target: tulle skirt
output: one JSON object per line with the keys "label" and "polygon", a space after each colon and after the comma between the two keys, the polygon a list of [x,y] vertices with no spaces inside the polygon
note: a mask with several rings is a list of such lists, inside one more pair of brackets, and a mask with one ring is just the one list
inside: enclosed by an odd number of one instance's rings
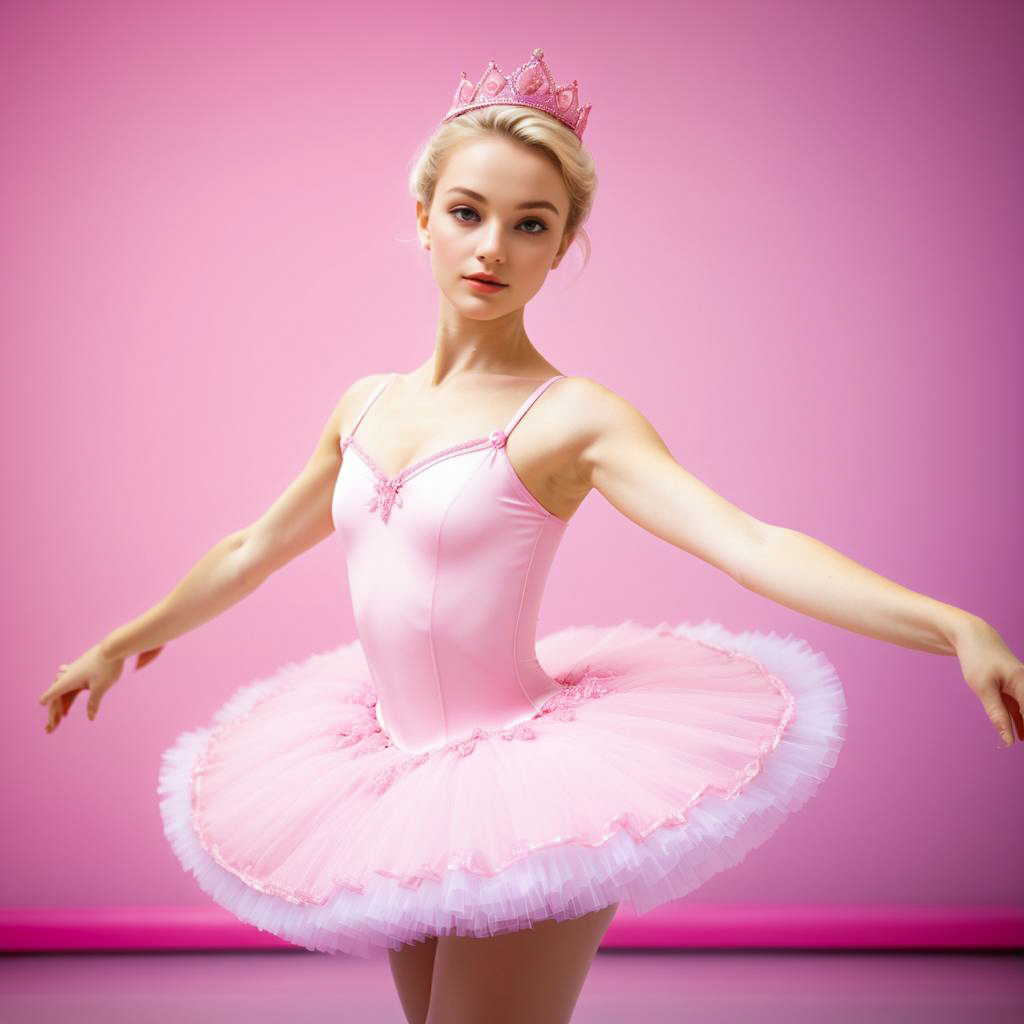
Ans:
{"label": "tulle skirt", "polygon": [[310,950],[363,956],[437,935],[488,936],[525,928],[540,920],[574,918],[619,901],[639,914],[690,893],[715,873],[738,863],[811,796],[830,771],[845,737],[846,706],[840,681],[829,661],[798,638],[754,631],[735,634],[706,619],[702,624],[585,626],[565,628],[538,639],[537,656],[544,670],[563,686],[532,719],[505,729],[486,730],[414,755],[385,741],[374,712],[376,694],[359,641],[284,666],[272,676],[243,686],[216,712],[210,725],[183,733],[162,756],[158,788],[164,832],[184,869],[193,873],[201,889],[239,919]]}

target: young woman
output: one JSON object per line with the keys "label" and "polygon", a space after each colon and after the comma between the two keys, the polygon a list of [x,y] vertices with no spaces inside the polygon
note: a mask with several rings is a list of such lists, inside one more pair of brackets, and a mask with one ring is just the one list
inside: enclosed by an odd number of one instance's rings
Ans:
{"label": "young woman", "polygon": [[726,572],[741,585],[809,615],[896,644],[959,658],[967,684],[1006,743],[1023,736],[1024,666],[982,618],[897,585],[800,532],[760,521],[709,489],[679,464],[638,409],[594,380],[562,374],[535,346],[524,329],[524,307],[562,260],[590,211],[597,180],[581,139],[589,107],[579,107],[574,84],[557,88],[540,51],[507,78],[492,63],[478,84],[465,81],[411,173],[419,232],[441,294],[434,350],[411,372],[377,374],[354,381],[330,414],[306,468],[261,518],[215,545],[165,599],[66,666],[42,697],[52,731],[85,689],[90,719],[134,653],[141,668],[168,642],[232,606],[284,565],[336,531],[345,552],[359,638],[243,687],[218,711],[213,725],[186,733],[165,753],[160,775],[161,812],[172,848],[210,896],[244,920],[310,949],[364,955],[384,948],[409,1022],[568,1022],[601,937],[623,899],[640,912],[684,895],[764,841],[812,794],[834,764],[846,731],[842,688],[828,660],[798,639],[754,632],[733,635],[715,623],[571,627],[536,639],[537,616],[548,569],[575,510],[594,488],[637,525]]}

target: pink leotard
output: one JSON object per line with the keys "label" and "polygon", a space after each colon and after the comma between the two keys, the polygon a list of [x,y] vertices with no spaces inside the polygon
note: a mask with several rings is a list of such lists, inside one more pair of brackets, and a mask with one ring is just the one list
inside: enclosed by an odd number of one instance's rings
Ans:
{"label": "pink leotard", "polygon": [[544,508],[516,474],[505,446],[510,432],[558,375],[540,383],[503,428],[438,451],[390,477],[352,434],[395,373],[372,390],[343,446],[331,512],[345,555],[359,637],[240,687],[205,728],[186,731],[163,756],[159,787],[165,831],[182,863],[212,897],[243,920],[311,949],[361,954],[441,935],[492,936],[545,920],[574,918],[624,899],[638,914],[687,893],[767,839],[826,777],[845,736],[845,701],[835,668],[801,639],[751,631],[736,635],[717,623],[582,623],[537,636],[539,604],[553,557],[569,523]]}
{"label": "pink leotard", "polygon": [[507,455],[506,440],[525,413],[550,385],[565,375],[556,375],[540,384],[502,428],[423,458],[389,478],[353,436],[368,409],[396,374],[389,374],[370,395],[342,444],[344,455],[333,497],[332,516],[344,549],[357,629],[377,693],[376,718],[396,746],[415,753],[463,737],[475,727],[498,728],[533,718],[544,701],[561,688],[540,666],[535,649],[538,611],[551,562],[568,523],[543,507],[520,480]]}

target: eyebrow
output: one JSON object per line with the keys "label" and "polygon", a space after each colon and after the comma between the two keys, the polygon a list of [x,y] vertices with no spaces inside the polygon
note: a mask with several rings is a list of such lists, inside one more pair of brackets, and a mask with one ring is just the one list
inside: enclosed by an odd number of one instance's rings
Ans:
{"label": "eyebrow", "polygon": [[[558,215],[558,210],[552,203],[542,200],[520,203],[515,209],[526,209],[545,208],[549,209]],[[474,199],[479,202],[486,204],[487,201],[484,196],[472,190],[462,187],[455,187],[448,190],[449,193],[456,192],[462,193]]]}

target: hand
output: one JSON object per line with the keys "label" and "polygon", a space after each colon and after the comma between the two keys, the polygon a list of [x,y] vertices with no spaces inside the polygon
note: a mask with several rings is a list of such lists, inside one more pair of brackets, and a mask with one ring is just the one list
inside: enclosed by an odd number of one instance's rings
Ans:
{"label": "hand", "polygon": [[[49,704],[46,732],[52,732],[68,712],[79,693],[85,690],[91,692],[87,707],[87,714],[90,721],[96,717],[103,696],[119,678],[122,673],[124,658],[110,659],[103,654],[101,645],[97,644],[71,663],[60,665],[55,681],[39,698],[39,704]],[[158,655],[162,646],[141,653],[136,660],[136,669],[141,668]]]}
{"label": "hand", "polygon": [[980,700],[990,720],[1000,733],[1006,746],[1012,746],[1014,725],[1019,739],[1024,741],[1024,719],[1020,710],[1024,702],[1024,664],[1006,645],[994,627],[979,618],[957,641],[956,651],[966,683]]}

